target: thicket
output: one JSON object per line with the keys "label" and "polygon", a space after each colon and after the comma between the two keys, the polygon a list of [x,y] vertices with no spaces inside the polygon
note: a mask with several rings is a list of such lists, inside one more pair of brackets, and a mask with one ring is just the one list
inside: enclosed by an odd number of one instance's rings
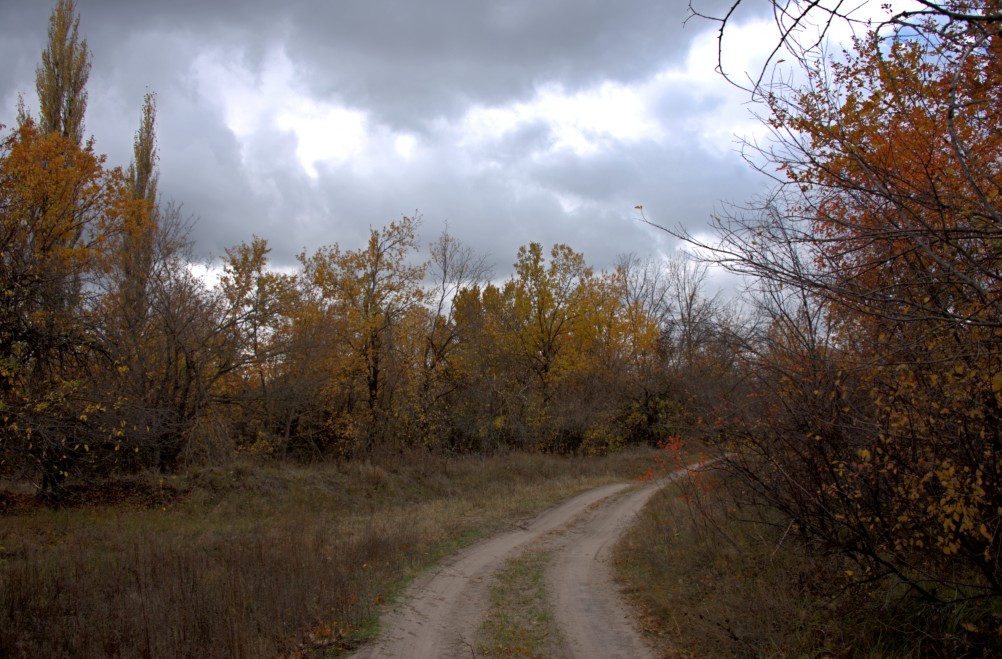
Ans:
{"label": "thicket", "polygon": [[[880,593],[886,612],[906,601],[929,620],[950,619],[954,645],[944,637],[941,652],[998,648],[1002,594],[1002,455],[1002,150],[1002,12],[997,1],[946,1],[898,12],[884,6],[884,20],[860,22],[841,3],[774,3],[782,41],[750,91],[763,106],[771,140],[749,147],[748,158],[778,181],[772,195],[717,217],[717,241],[702,241],[674,232],[701,246],[710,259],[753,280],[759,328],[745,335],[739,368],[749,376],[747,394],[725,401],[713,437],[726,454],[727,484],[738,501],[769,511],[765,518],[800,541],[812,555],[837,557],[850,584],[830,585],[827,595]],[[825,48],[824,32],[837,22],[858,30],[851,47],[833,53]],[[726,37],[736,2],[721,23],[721,39]]]}

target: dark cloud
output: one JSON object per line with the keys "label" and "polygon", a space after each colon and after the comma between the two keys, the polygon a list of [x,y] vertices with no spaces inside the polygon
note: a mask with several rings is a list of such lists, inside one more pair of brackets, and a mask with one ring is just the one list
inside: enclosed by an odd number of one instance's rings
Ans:
{"label": "dark cloud", "polygon": [[[502,272],[510,266],[518,246],[531,241],[571,244],[598,267],[610,267],[617,253],[672,249],[672,240],[639,222],[633,207],[640,202],[657,221],[694,227],[706,221],[718,200],[750,197],[758,184],[736,155],[703,143],[699,123],[734,97],[671,85],[646,99],[664,134],[622,139],[599,133],[585,135],[594,149],[579,151],[564,147],[554,125],[538,114],[522,117],[494,133],[467,139],[460,129],[471,108],[506,108],[532,104],[542,88],[553,88],[571,96],[610,83],[626,87],[645,84],[666,68],[683,68],[693,38],[714,27],[709,23],[684,24],[687,3],[658,0],[500,0],[493,2],[370,0],[207,1],[203,0],[78,0],[82,31],[94,53],[86,129],[113,163],[127,165],[144,93],[157,92],[162,194],[198,219],[193,232],[199,254],[213,255],[256,234],[269,240],[277,263],[292,264],[296,253],[335,242],[348,246],[360,245],[369,229],[418,210],[424,215],[426,240],[448,225],[458,238],[493,257]],[[363,159],[317,161],[313,177],[299,163],[297,135],[269,117],[240,134],[228,123],[223,89],[244,74],[251,89],[265,78],[278,53],[289,64],[300,98],[364,111],[374,154]],[[33,0],[4,0],[0,34],[0,123],[12,124],[19,91],[34,106],[34,71],[45,43],[50,3]],[[405,158],[393,154],[394,135],[413,135],[415,153]],[[211,77],[202,68],[209,60],[226,65]],[[700,4],[709,13],[726,6],[725,0]]]}
{"label": "dark cloud", "polygon": [[[379,121],[416,130],[437,116],[454,117],[472,103],[492,105],[530,97],[538,85],[557,80],[571,91],[609,80],[627,83],[641,80],[652,71],[684,56],[692,35],[709,24],[683,24],[689,13],[685,3],[650,0],[603,2],[596,0],[500,0],[496,2],[341,0],[333,3],[314,0],[204,2],[199,0],[131,0],[79,0],[82,28],[102,61],[124,63],[140,75],[149,64],[149,78],[158,78],[156,69],[170,64],[183,65],[193,49],[206,42],[234,47],[251,67],[260,66],[269,48],[281,43],[304,69],[316,95],[340,99],[373,112]],[[19,28],[44,36],[46,3],[35,0],[16,0]],[[728,4],[722,0],[699,2],[700,9],[714,14]],[[167,33],[189,40],[187,53],[182,43],[164,44]]]}

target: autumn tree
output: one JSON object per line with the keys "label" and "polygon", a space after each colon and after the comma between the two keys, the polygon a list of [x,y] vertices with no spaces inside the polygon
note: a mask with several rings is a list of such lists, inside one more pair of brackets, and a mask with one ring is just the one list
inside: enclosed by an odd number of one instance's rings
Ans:
{"label": "autumn tree", "polygon": [[[770,320],[748,353],[760,387],[756,414],[724,431],[737,470],[762,500],[787,514],[804,536],[851,557],[867,581],[891,575],[931,602],[953,602],[1002,595],[998,558],[1000,550],[1002,387],[1000,243],[1000,94],[1002,77],[998,56],[1002,15],[996,2],[949,2],[896,12],[891,9],[837,59],[798,45],[794,29],[783,29],[783,48],[801,61],[806,82],[796,86],[763,76],[754,91],[768,106],[773,142],[755,154],[764,169],[782,171],[786,181],[762,203],[718,218],[720,243],[704,244],[722,265],[760,278],[760,301]],[[838,17],[838,11],[816,3],[792,3],[779,15],[781,27],[813,16]]]}
{"label": "autumn tree", "polygon": [[487,277],[490,270],[483,255],[478,255],[469,247],[463,244],[445,230],[429,245],[430,257],[428,265],[431,281],[428,288],[427,307],[422,315],[423,323],[420,340],[420,358],[417,364],[420,374],[414,388],[415,404],[415,421],[420,443],[430,447],[443,443],[452,411],[450,397],[460,385],[459,366],[455,357],[461,340],[457,318],[457,297],[464,291],[478,288]]}
{"label": "autumn tree", "polygon": [[42,55],[42,61],[36,72],[36,86],[40,108],[39,128],[42,133],[57,132],[79,145],[83,139],[83,123],[87,102],[86,85],[91,68],[90,53],[85,39],[81,40],[78,33],[79,22],[75,0],[59,0],[49,19],[48,44]]}
{"label": "autumn tree", "polygon": [[404,217],[380,230],[372,229],[365,249],[343,250],[337,245],[320,248],[313,255],[301,254],[303,283],[313,289],[314,317],[338,329],[332,338],[337,344],[329,357],[331,372],[339,374],[339,380],[331,384],[343,391],[345,409],[350,412],[353,437],[346,449],[350,451],[371,452],[378,444],[389,439],[394,401],[409,370],[398,349],[398,329],[414,308],[424,302],[425,292],[421,286],[425,265],[410,262],[416,254],[418,217]]}
{"label": "autumn tree", "polygon": [[110,244],[135,208],[121,171],[104,169],[101,157],[58,132],[43,133],[28,119],[4,139],[0,149],[0,253],[4,291],[0,323],[0,354],[2,359],[4,448],[8,455],[29,457],[41,468],[41,490],[48,495],[54,495],[75,459],[108,430],[95,420],[102,407],[87,386],[89,369],[98,347],[88,329],[88,311],[97,293],[96,282],[110,262]]}
{"label": "autumn tree", "polygon": [[288,440],[288,414],[297,405],[293,399],[301,394],[294,384],[300,379],[286,369],[294,351],[291,326],[299,304],[296,288],[297,276],[274,271],[268,267],[269,248],[266,240],[255,237],[250,244],[244,243],[226,250],[227,254],[219,284],[226,303],[226,322],[237,352],[237,366],[227,399],[243,407],[244,415],[241,430],[247,443],[265,442],[260,449],[275,450],[271,437],[283,437]]}
{"label": "autumn tree", "polygon": [[451,358],[458,384],[447,400],[449,410],[447,435],[444,439],[446,447],[454,451],[490,453],[511,446],[526,445],[530,440],[527,424],[530,376],[517,359],[511,334],[507,331],[508,302],[497,285],[490,283],[459,290],[453,302],[453,317],[458,341]]}
{"label": "autumn tree", "polygon": [[[41,493],[55,499],[66,476],[73,471],[144,465],[150,448],[160,454],[161,444],[177,445],[177,436],[164,431],[165,414],[152,383],[168,383],[153,366],[164,353],[163,314],[152,306],[162,303],[164,288],[151,280],[157,267],[178,269],[179,229],[176,212],[162,228],[156,194],[155,106],[148,95],[135,145],[135,159],[127,177],[120,169],[109,169],[82,136],[90,58],[86,43],[79,38],[75,3],[60,1],[50,17],[48,43],[37,71],[40,116],[38,124],[22,110],[18,130],[5,139],[3,161],[6,276],[9,303],[4,344],[8,380],[6,408],[17,454],[34,458],[41,470]],[[155,467],[171,462],[154,458]]]}
{"label": "autumn tree", "polygon": [[572,362],[571,346],[568,340],[582,319],[587,307],[583,298],[592,275],[581,254],[562,244],[555,245],[551,250],[548,262],[538,242],[520,248],[515,266],[515,275],[509,283],[512,305],[511,329],[518,342],[520,353],[527,367],[535,376],[544,406],[551,399],[555,385],[561,376],[561,370]]}
{"label": "autumn tree", "polygon": [[190,265],[194,260],[193,247],[177,208],[168,206],[166,215],[177,219],[164,222],[165,228],[178,227],[168,231],[161,230],[150,285],[150,307],[156,322],[157,342],[147,354],[151,361],[150,372],[157,375],[156,386],[147,390],[154,403],[147,408],[159,422],[150,427],[148,463],[162,470],[174,470],[191,456],[200,443],[202,456],[227,457],[234,440],[226,435],[226,427],[220,417],[220,404],[229,402],[225,382],[243,363],[237,332],[227,311],[227,302],[218,290],[210,289],[201,277],[193,272]]}
{"label": "autumn tree", "polygon": [[708,294],[708,266],[685,253],[665,257],[641,259],[634,255],[624,255],[618,260],[617,271],[622,282],[622,299],[638,344],[631,349],[632,399],[628,425],[632,436],[654,444],[689,429],[700,416],[714,417],[713,409],[722,398],[732,395],[736,372],[734,365],[734,339],[742,332],[732,307],[719,293]]}
{"label": "autumn tree", "polygon": [[147,92],[142,106],[140,126],[135,135],[132,161],[127,172],[133,198],[145,202],[145,213],[138,214],[131,225],[123,243],[123,274],[127,289],[126,294],[134,315],[141,316],[145,305],[145,293],[153,256],[153,243],[160,228],[160,201],[157,190],[159,175],[157,167],[158,157],[156,138],[156,108],[155,95]]}
{"label": "autumn tree", "polygon": [[449,399],[455,439],[465,446],[517,445],[562,451],[605,451],[636,437],[629,429],[632,401],[645,370],[658,359],[659,328],[647,311],[630,299],[625,270],[594,274],[582,255],[565,245],[554,245],[547,257],[538,243],[520,247],[513,276],[501,285],[490,284],[461,289],[456,297],[454,319],[458,342],[452,358],[461,384]]}
{"label": "autumn tree", "polygon": [[217,384],[238,362],[221,303],[188,268],[193,256],[186,225],[176,204],[161,205],[157,195],[156,107],[153,95],[145,96],[129,173],[109,166],[82,137],[91,54],[79,36],[75,2],[60,0],[50,18],[48,42],[36,78],[40,110],[38,123],[19,107],[19,127],[4,140],[3,173],[4,272],[8,303],[3,332],[6,447],[16,459],[34,461],[41,476],[41,493],[55,500],[67,475],[104,474],[141,467],[175,468],[218,393]]}
{"label": "autumn tree", "polygon": [[[149,303],[149,289],[158,235],[161,231],[159,200],[157,196],[157,178],[156,120],[154,96],[147,93],[142,109],[140,124],[134,138],[133,159],[125,175],[130,194],[134,201],[133,212],[123,225],[121,234],[114,238],[115,255],[104,281],[105,296],[101,306],[105,336],[117,368],[127,369],[133,378],[143,381],[147,363],[147,351],[153,347],[148,342],[151,338],[153,320]],[[132,391],[135,396],[142,398],[142,391]],[[141,390],[146,386],[137,382],[136,386]]]}
{"label": "autumn tree", "polygon": [[200,425],[205,425],[218,393],[219,382],[238,365],[236,339],[224,311],[226,304],[190,271],[189,264],[194,260],[188,225],[176,203],[162,203],[157,194],[156,108],[153,94],[146,94],[134,140],[133,160],[123,178],[130,203],[117,233],[103,237],[109,258],[92,285],[94,294],[88,312],[90,340],[97,349],[90,367],[90,388],[105,410],[102,417],[115,428],[113,468],[121,470],[143,467],[167,470],[176,468],[188,450]]}
{"label": "autumn tree", "polygon": [[559,396],[554,399],[550,415],[561,429],[563,436],[571,440],[569,447],[588,454],[605,453],[622,447],[629,442],[644,441],[635,431],[635,418],[631,418],[634,404],[644,387],[644,377],[649,374],[647,367],[658,360],[659,328],[653,318],[638,306],[630,302],[626,271],[617,267],[614,271],[597,273],[582,283],[580,294],[581,315],[568,337],[573,357],[566,370],[559,387]]}

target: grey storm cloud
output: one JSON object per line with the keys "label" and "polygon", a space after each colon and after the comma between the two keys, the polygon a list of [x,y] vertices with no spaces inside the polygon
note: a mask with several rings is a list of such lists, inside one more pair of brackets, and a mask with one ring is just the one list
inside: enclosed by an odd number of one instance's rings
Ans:
{"label": "grey storm cloud", "polygon": [[[644,0],[609,2],[573,0],[504,0],[496,2],[464,2],[440,0],[373,2],[369,0],[287,0],[283,2],[208,1],[132,2],[80,0],[83,25],[93,44],[131,45],[136,52],[130,65],[141,74],[144,61],[183,60],[186,53],[149,50],[143,42],[168,32],[191,36],[192,44],[210,42],[237,45],[252,67],[262,62],[268,48],[277,43],[285,44],[291,57],[302,63],[317,95],[337,95],[405,124],[461,110],[471,103],[499,103],[532,95],[536,84],[557,79],[572,89],[606,80],[635,81],[685,53],[693,28],[684,29],[685,3]],[[36,18],[47,16],[44,2],[34,2],[31,14]],[[723,7],[723,2],[709,2],[708,8]],[[129,34],[146,37],[129,42]]]}
{"label": "grey storm cloud", "polygon": [[[746,199],[760,184],[736,153],[707,143],[697,125],[735,99],[678,87],[644,97],[661,132],[644,137],[585,131],[590,149],[568,148],[558,127],[543,113],[517,115],[511,124],[475,139],[461,132],[472,110],[528,108],[545,89],[572,99],[608,85],[627,90],[648,85],[661,71],[684,68],[694,39],[715,27],[700,21],[685,24],[687,3],[658,0],[503,0],[492,2],[369,0],[210,1],[77,0],[81,31],[94,54],[85,129],[113,164],[127,165],[144,93],[157,92],[161,193],[197,219],[192,235],[199,255],[212,256],[255,235],[269,239],[277,264],[292,264],[296,253],[335,242],[353,248],[370,229],[416,210],[423,215],[426,241],[447,225],[455,237],[490,255],[503,273],[521,243],[568,243],[598,267],[610,267],[618,253],[673,249],[672,240],[638,221],[633,207],[640,202],[666,224],[701,225],[721,200]],[[228,84],[254,90],[265,83],[278,53],[294,78],[298,102],[343,108],[361,115],[372,140],[391,152],[395,136],[408,135],[415,147],[410,158],[318,159],[309,170],[299,158],[304,137],[270,116],[240,132],[226,114],[258,99],[223,98]],[[34,74],[46,37],[47,20],[55,1],[1,0],[0,53],[0,123],[12,124],[19,93],[34,108]],[[707,0],[699,8],[718,12],[726,2]],[[712,79],[713,61],[707,61],[705,78]],[[206,62],[220,65],[208,75]]]}

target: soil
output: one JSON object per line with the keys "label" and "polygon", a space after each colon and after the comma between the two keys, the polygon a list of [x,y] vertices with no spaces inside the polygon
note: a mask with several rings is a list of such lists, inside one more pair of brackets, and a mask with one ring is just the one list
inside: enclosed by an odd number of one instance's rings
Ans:
{"label": "soil", "polygon": [[475,658],[475,634],[486,616],[491,575],[530,544],[544,544],[553,554],[546,580],[555,619],[561,633],[567,657],[607,659],[617,657],[640,659],[653,656],[634,622],[633,613],[626,608],[611,574],[611,547],[658,487],[655,483],[632,491],[623,483],[595,488],[570,499],[516,529],[464,549],[412,585],[381,623],[384,633],[373,644],[358,651],[357,658]]}

